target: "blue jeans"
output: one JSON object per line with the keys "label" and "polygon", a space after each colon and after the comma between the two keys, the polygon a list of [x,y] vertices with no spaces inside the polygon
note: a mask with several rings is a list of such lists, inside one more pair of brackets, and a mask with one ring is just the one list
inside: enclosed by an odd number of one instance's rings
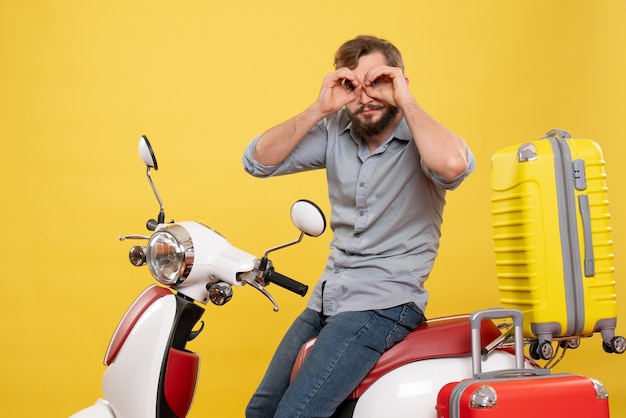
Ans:
{"label": "blue jeans", "polygon": [[[424,315],[415,304],[411,303],[387,309],[341,313],[327,317],[307,308],[296,319],[283,338],[276,351],[264,377],[248,405],[246,411],[246,418],[285,418],[330,417],[338,407],[372,368],[383,352],[404,338],[408,333],[425,321]],[[293,382],[289,382],[293,364],[302,345],[314,336],[318,337]]]}

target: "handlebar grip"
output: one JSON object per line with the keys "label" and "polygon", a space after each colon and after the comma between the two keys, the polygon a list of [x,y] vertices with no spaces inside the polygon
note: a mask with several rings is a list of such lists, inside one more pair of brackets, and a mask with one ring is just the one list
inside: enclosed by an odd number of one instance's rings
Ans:
{"label": "handlebar grip", "polygon": [[272,269],[267,272],[266,281],[274,283],[290,291],[300,295],[305,296],[308,291],[308,285],[301,283],[279,273]]}

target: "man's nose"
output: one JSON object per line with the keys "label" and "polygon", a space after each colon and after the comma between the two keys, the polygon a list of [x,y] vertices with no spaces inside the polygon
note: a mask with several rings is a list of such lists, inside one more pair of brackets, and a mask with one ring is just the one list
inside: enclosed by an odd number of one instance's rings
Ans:
{"label": "man's nose", "polygon": [[369,103],[374,100],[369,96],[367,94],[364,88],[362,88],[360,93],[359,100],[361,104],[367,104]]}

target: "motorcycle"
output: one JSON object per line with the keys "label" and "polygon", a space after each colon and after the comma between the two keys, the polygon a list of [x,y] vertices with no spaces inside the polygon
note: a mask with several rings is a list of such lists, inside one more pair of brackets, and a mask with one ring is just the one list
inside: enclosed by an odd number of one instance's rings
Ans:
{"label": "motorcycle", "polygon": [[[201,320],[208,302],[221,307],[233,298],[233,288],[248,285],[267,297],[276,312],[280,308],[266,288],[271,282],[304,297],[309,287],[277,272],[268,257],[271,252],[300,243],[304,236],[318,237],[326,230],[326,222],[323,212],[312,202],[303,199],[294,203],[290,211],[292,222],[300,232],[298,239],[269,249],[259,258],[233,246],[218,231],[198,222],[165,222],[164,205],[151,177],[152,170],[159,170],[152,146],[146,136],[141,136],[138,147],[140,156],[146,167],[146,176],[159,205],[158,220],[149,220],[146,225],[151,235],[123,235],[120,240],[145,240],[147,244],[131,246],[128,259],[135,266],[146,266],[158,284],[151,285],[138,296],[123,316],[112,336],[104,358],[105,370],[102,380],[102,397],[92,405],[74,414],[72,418],[116,418],[185,417],[191,408],[198,378],[200,356],[185,347],[202,332],[204,324]],[[523,355],[523,343],[513,336],[519,327],[509,327],[503,332],[492,311],[453,316],[429,320],[384,354],[374,368],[337,410],[335,417],[369,418],[387,416],[398,418],[418,416],[436,418],[435,406],[438,392],[447,383],[473,377],[476,372],[517,368],[535,369],[539,367]],[[296,373],[314,340],[304,345],[294,366],[292,377]],[[476,394],[476,406],[482,408],[491,401],[485,394]],[[499,316],[515,316],[515,312],[498,312]],[[478,329],[474,325],[477,315],[481,318]]]}

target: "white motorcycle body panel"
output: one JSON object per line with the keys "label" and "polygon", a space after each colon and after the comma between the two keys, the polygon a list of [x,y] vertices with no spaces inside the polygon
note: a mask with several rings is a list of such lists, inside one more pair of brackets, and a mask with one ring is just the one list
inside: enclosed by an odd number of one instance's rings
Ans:
{"label": "white motorcycle body panel", "polygon": [[[368,388],[359,399],[354,410],[353,418],[378,418],[382,417],[405,418],[437,418],[435,407],[438,393],[446,383],[472,378],[472,361],[471,356],[424,360],[411,363],[398,368],[384,375]],[[489,371],[515,368],[515,359],[512,354],[501,351],[495,351],[489,355],[488,361],[483,362],[483,371]]]}
{"label": "white motorcycle body panel", "polygon": [[[194,264],[190,274],[182,284],[173,287],[188,296],[203,303],[207,302],[208,293],[206,287],[207,282],[223,281],[233,286],[241,286],[245,283],[236,280],[237,274],[254,270],[256,257],[231,245],[221,234],[200,223],[187,221],[176,224],[185,228],[190,235],[194,249]],[[173,224],[161,224],[156,231],[165,230]]]}
{"label": "white motorcycle body panel", "polygon": [[98,399],[95,404],[76,413],[70,416],[70,418],[115,418],[115,414],[110,406],[106,401],[102,399]]}
{"label": "white motorcycle body panel", "polygon": [[103,394],[117,417],[150,418],[155,416],[159,380],[163,359],[173,325],[176,309],[176,295],[172,294],[158,299],[142,314],[125,341],[114,361],[103,374]]}

